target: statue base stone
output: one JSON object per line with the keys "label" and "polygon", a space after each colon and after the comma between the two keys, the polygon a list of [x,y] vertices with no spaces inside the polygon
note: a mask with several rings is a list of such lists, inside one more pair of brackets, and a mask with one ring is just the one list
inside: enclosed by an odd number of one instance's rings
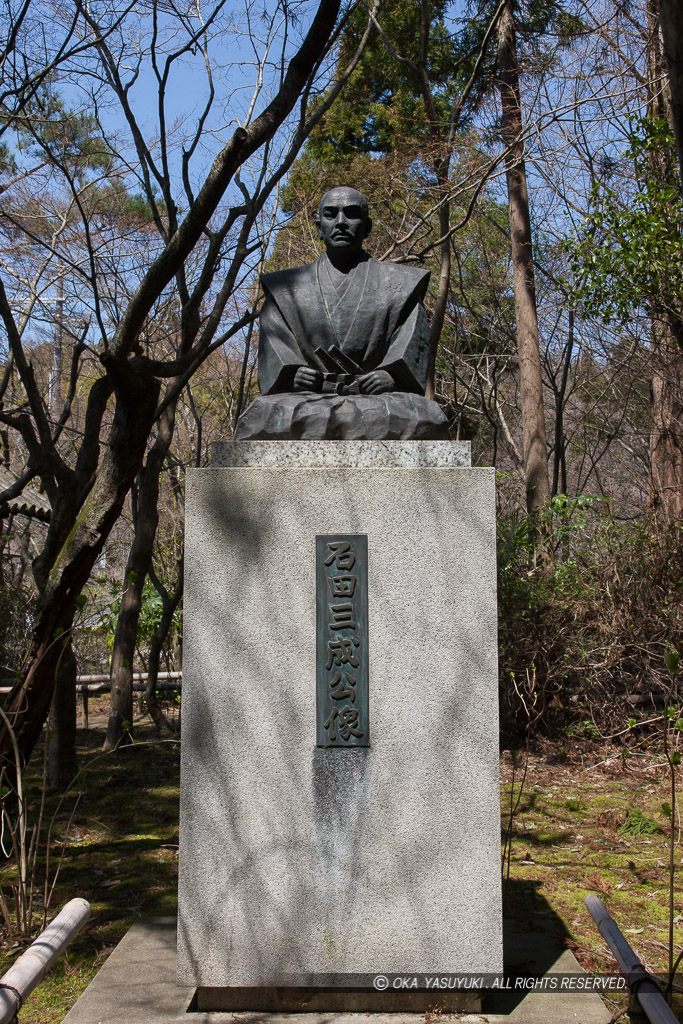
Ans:
{"label": "statue base stone", "polygon": [[[189,472],[187,491],[184,635],[178,972],[180,981],[204,989],[268,987],[362,989],[369,975],[489,974],[502,972],[497,691],[494,470],[468,468],[468,446],[452,442],[237,442],[213,446],[214,468]],[[368,537],[369,681],[370,747],[349,749],[316,748],[316,535],[364,534]]]}

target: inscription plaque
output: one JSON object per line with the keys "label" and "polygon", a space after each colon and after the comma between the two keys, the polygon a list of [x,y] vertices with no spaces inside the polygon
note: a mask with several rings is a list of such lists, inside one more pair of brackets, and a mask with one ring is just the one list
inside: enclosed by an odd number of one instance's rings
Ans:
{"label": "inscription plaque", "polygon": [[317,639],[316,678],[317,705],[316,742],[318,747],[369,747],[368,662],[367,542],[367,535],[325,535],[316,537],[316,635]]}

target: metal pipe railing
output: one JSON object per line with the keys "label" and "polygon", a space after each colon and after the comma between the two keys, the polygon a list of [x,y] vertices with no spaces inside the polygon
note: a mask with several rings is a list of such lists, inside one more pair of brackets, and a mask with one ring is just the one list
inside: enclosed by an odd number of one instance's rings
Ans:
{"label": "metal pipe railing", "polygon": [[[90,696],[96,696],[106,694],[111,691],[110,675],[100,674],[102,675],[86,675],[77,677],[76,691],[81,697],[83,727],[87,729],[89,725],[88,702]],[[157,692],[182,692],[182,672],[177,670],[172,672],[160,672],[157,676],[158,681],[156,687]],[[133,692],[145,692],[147,687],[144,681],[148,679],[148,673],[134,673],[132,686]],[[13,685],[0,685],[0,699],[13,691]],[[11,681],[5,678],[5,684]]]}
{"label": "metal pipe railing", "polygon": [[[110,684],[110,674],[99,674],[79,675],[76,680],[77,692],[83,692],[83,687],[95,684]],[[180,687],[173,686],[169,681],[174,680],[182,680],[182,671],[164,671],[157,674],[159,682],[157,689],[179,689]],[[10,693],[15,683],[17,678],[7,677],[0,677],[0,693]],[[135,672],[132,677],[134,684],[148,680],[148,672]],[[133,689],[144,689],[144,687],[137,687]],[[98,692],[92,689],[88,692]]]}
{"label": "metal pipe railing", "polygon": [[25,1000],[44,977],[68,945],[81,929],[90,916],[90,904],[82,898],[74,898],[65,906],[47,927],[0,979],[0,1024],[12,1024]]}
{"label": "metal pipe railing", "polygon": [[[79,675],[76,680],[78,685],[94,683],[110,683],[110,673],[102,674]],[[182,671],[161,671],[156,674],[159,681],[176,680],[182,679]],[[148,672],[135,672],[131,675],[134,681],[143,681],[148,679]]]}
{"label": "metal pipe railing", "polygon": [[679,1024],[678,1020],[669,1007],[653,977],[647,970],[620,930],[618,926],[606,909],[600,898],[593,894],[589,894],[584,901],[598,928],[601,935],[609,947],[624,975],[632,995],[635,996],[651,1024]]}

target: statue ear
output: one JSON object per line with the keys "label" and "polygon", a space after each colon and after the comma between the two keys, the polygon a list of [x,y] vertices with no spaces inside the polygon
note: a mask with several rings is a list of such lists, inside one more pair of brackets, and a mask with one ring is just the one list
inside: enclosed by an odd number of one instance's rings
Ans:
{"label": "statue ear", "polygon": [[321,228],[320,221],[317,217],[315,223],[317,235],[320,240],[323,240],[323,236]]}
{"label": "statue ear", "polygon": [[364,238],[367,238],[371,232],[372,228],[372,220],[369,216],[367,219],[365,231],[364,236]]}

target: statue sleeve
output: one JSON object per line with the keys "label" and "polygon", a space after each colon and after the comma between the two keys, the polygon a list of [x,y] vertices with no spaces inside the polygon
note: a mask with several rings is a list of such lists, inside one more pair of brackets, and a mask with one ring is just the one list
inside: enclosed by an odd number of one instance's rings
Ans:
{"label": "statue sleeve", "polygon": [[430,333],[425,310],[422,302],[417,301],[401,324],[395,330],[386,353],[379,367],[387,370],[395,380],[397,390],[421,394],[425,393],[429,352]]}
{"label": "statue sleeve", "polygon": [[258,351],[258,380],[261,394],[278,393],[292,391],[294,378],[297,369],[307,364],[292,333],[272,296],[268,294],[260,314],[259,344]]}

